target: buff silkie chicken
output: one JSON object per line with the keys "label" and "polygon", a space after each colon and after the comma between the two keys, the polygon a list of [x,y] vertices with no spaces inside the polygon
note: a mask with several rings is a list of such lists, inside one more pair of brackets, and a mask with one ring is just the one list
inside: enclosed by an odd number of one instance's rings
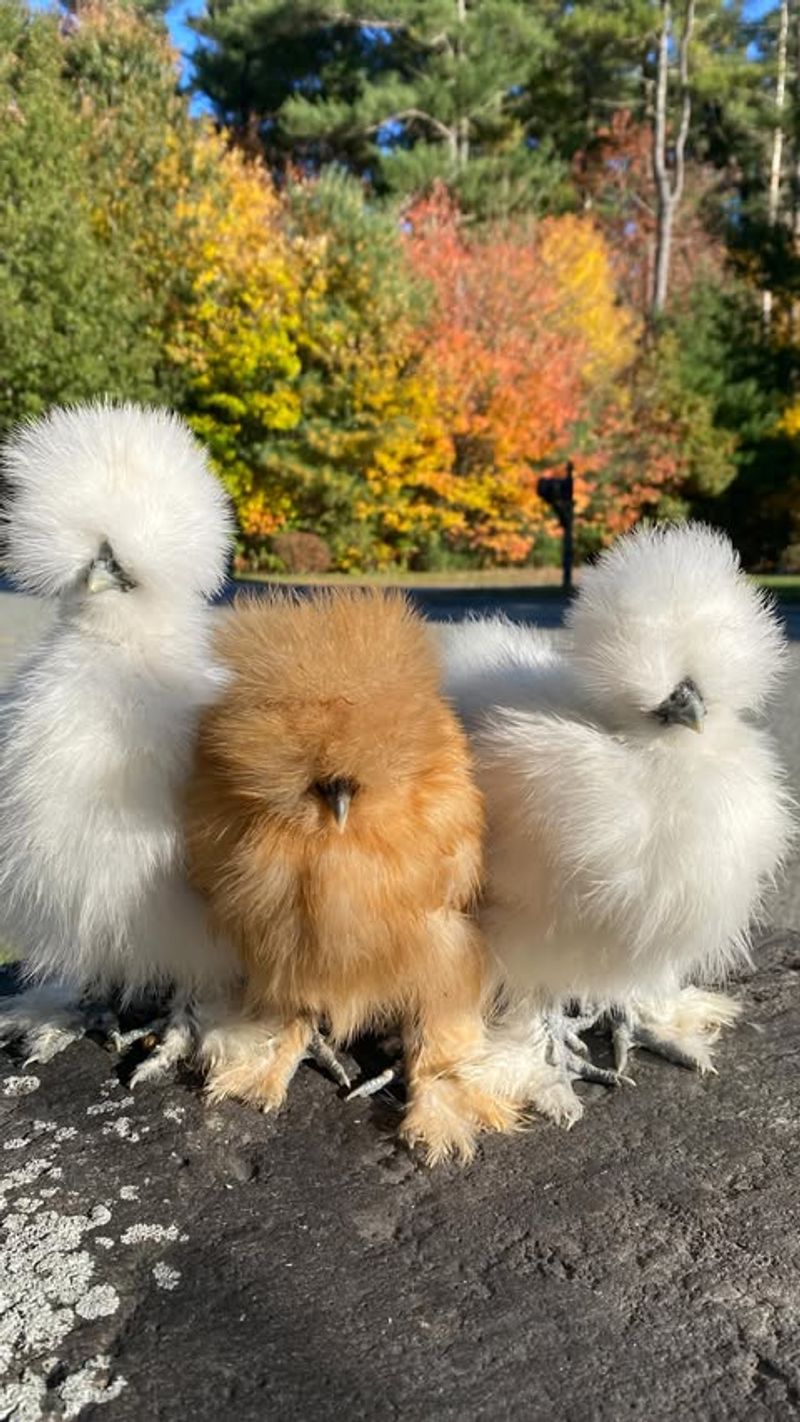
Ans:
{"label": "buff silkie chicken", "polygon": [[211,1098],[235,1097],[271,1110],[278,1107],[319,1026],[326,1025],[334,1044],[344,1044],[366,1029],[399,1023],[404,1047],[408,1103],[401,1130],[407,1141],[421,1143],[431,1164],[450,1155],[469,1158],[479,1129],[511,1129],[517,1116],[506,1100],[470,1081],[465,1070],[486,1047],[482,1007],[487,974],[482,943],[468,914],[479,888],[483,808],[471,774],[466,738],[439,692],[440,671],[430,632],[400,596],[342,592],[307,599],[241,602],[229,615],[216,646],[231,679],[223,698],[204,715],[195,770],[187,791],[186,838],[192,879],[210,901],[214,926],[237,946],[245,975],[248,1019],[210,1036],[206,1045]]}
{"label": "buff silkie chicken", "polygon": [[236,956],[209,932],[205,907],[185,880],[177,791],[190,763],[199,712],[219,694],[223,677],[210,651],[212,621],[206,600],[223,581],[231,537],[227,499],[186,424],[166,411],[104,402],[58,409],[22,427],[7,441],[1,463],[10,501],[5,516],[6,564],[18,587],[54,601],[55,623],[13,680],[0,711],[0,936],[20,953],[24,974],[35,985],[1,1005],[0,1040],[23,1037],[31,1060],[46,1060],[85,1031],[90,1003],[121,999],[123,1004],[171,987],[175,993],[169,1026],[158,1049],[139,1066],[134,1081],[156,1074],[190,1051],[199,1015],[225,1001],[237,978]]}
{"label": "buff silkie chicken", "polygon": [[[640,1045],[701,1071],[712,1070],[712,1044],[738,1013],[735,1000],[707,988],[747,955],[748,931],[789,843],[793,823],[789,796],[769,736],[755,723],[777,681],[784,652],[783,633],[767,597],[744,576],[729,540],[706,526],[690,524],[635,531],[584,571],[563,648],[537,629],[496,621],[477,621],[445,630],[446,686],[469,727],[488,818],[486,892],[481,922],[506,990],[506,1013],[495,1029],[488,1080],[570,1125],[582,1113],[573,1078],[613,1081],[625,1071],[630,1047]],[[602,1013],[612,1026],[616,1075],[588,1062],[579,1032]]]}

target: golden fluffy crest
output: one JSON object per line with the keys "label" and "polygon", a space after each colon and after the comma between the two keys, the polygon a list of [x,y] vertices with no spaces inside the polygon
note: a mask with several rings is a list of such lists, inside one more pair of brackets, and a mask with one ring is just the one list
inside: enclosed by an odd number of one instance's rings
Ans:
{"label": "golden fluffy crest", "polygon": [[227,769],[232,789],[259,802],[277,818],[307,830],[327,824],[320,802],[306,793],[313,784],[342,778],[358,787],[353,800],[351,826],[363,828],[397,807],[394,801],[420,777],[432,776],[458,745],[465,777],[467,755],[461,733],[438,693],[439,670],[434,645],[427,627],[400,595],[373,592],[322,592],[303,600],[284,597],[241,600],[225,619],[218,640],[218,653],[234,677],[219,714],[207,722],[205,744]]}

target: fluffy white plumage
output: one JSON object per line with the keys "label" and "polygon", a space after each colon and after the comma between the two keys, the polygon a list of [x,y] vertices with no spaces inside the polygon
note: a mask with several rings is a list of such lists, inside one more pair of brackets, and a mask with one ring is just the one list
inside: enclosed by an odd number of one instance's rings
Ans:
{"label": "fluffy white plumage", "polygon": [[[44,996],[43,1013],[56,1027],[72,1021],[81,994],[119,992],[125,1000],[172,982],[182,994],[218,995],[233,976],[233,956],[209,934],[204,905],[185,882],[176,792],[189,767],[198,712],[216,696],[222,677],[210,651],[211,620],[205,600],[223,581],[230,538],[228,503],[192,433],[168,411],[100,403],[55,410],[15,433],[4,450],[2,467],[11,497],[5,521],[9,568],[20,586],[58,600],[56,622],[11,684],[0,714],[0,936],[21,951],[27,976],[55,984],[62,997],[61,1020],[53,1019],[53,993]],[[36,1013],[36,998],[11,1005],[4,1031]],[[43,1022],[34,1046],[40,1054],[55,1049],[59,1039]]]}
{"label": "fluffy white plumage", "polygon": [[109,538],[121,565],[137,568],[141,596],[163,609],[175,604],[196,607],[220,588],[232,534],[226,495],[208,467],[204,453],[186,424],[168,410],[105,401],[57,409],[20,427],[5,445],[1,466],[13,496],[13,506],[6,520],[6,564],[18,585],[43,596],[60,596],[92,559],[102,538]]}
{"label": "fluffy white plumage", "polygon": [[[728,998],[684,985],[719,978],[746,950],[748,931],[790,840],[791,805],[771,742],[751,716],[761,711],[779,676],[784,650],[783,632],[765,596],[745,578],[729,541],[707,527],[692,524],[637,532],[622,539],[584,574],[563,648],[536,630],[499,621],[473,622],[447,629],[444,642],[448,689],[469,726],[489,819],[487,885],[482,924],[516,1006],[497,1033],[498,1061],[549,1114],[572,1121],[581,1110],[565,1079],[581,1064],[560,1014],[571,1001],[590,1013],[611,1009],[617,1013],[617,1061],[622,1068],[630,1041],[666,1045],[674,1057],[708,1069],[711,1043],[737,1010]],[[702,722],[703,735],[692,734],[692,722]]]}

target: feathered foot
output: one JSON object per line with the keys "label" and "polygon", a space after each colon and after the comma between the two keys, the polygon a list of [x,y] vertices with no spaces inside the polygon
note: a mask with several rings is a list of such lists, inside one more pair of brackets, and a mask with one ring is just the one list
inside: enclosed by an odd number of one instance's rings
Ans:
{"label": "feathered foot", "polygon": [[[179,1063],[192,1060],[197,1052],[200,1034],[194,999],[190,996],[179,995],[175,998],[165,1023],[152,1023],[137,1034],[139,1041],[151,1036],[157,1039],[152,1049],[136,1067],[129,1079],[130,1088],[162,1078],[174,1069]],[[130,1032],[125,1037],[137,1038]],[[118,1034],[118,1043],[123,1038]]]}
{"label": "feathered foot", "polygon": [[16,1042],[21,1042],[25,1065],[47,1062],[89,1033],[94,1032],[110,1035],[114,1015],[107,1009],[80,997],[68,988],[58,985],[44,985],[28,989],[20,994],[0,1002],[0,1046]]}
{"label": "feathered foot", "polygon": [[521,1105],[526,1105],[569,1130],[582,1117],[584,1107],[574,1088],[574,1080],[582,1080],[611,1087],[631,1080],[618,1072],[599,1067],[588,1057],[588,1049],[579,1034],[596,1024],[594,1015],[571,1017],[559,1010],[541,1011],[534,1006],[521,1004],[510,1010],[490,1027],[482,1059],[471,1070],[471,1076]]}
{"label": "feathered foot", "polygon": [[411,1089],[411,1099],[398,1135],[409,1144],[422,1147],[427,1164],[432,1166],[451,1158],[467,1163],[474,1156],[478,1134],[484,1130],[509,1132],[518,1126],[518,1112],[511,1103],[497,1098],[469,1081],[444,1076],[425,1079]]}
{"label": "feathered foot", "polygon": [[624,1072],[631,1049],[641,1047],[677,1065],[704,1073],[716,1073],[712,1058],[712,1049],[723,1029],[733,1024],[742,1010],[736,1001],[722,994],[687,986],[665,1001],[642,1002],[614,1009],[610,1015],[615,1064],[618,1072]]}
{"label": "feathered foot", "polygon": [[217,1032],[204,1044],[204,1055],[212,1057],[212,1065],[208,1077],[206,1090],[209,1100],[216,1102],[231,1097],[257,1106],[265,1112],[279,1109],[285,1101],[289,1085],[299,1065],[306,1055],[314,1033],[311,1024],[304,1019],[297,1019],[287,1025],[274,1029],[244,1021]]}
{"label": "feathered foot", "polygon": [[493,1082],[483,1079],[474,1069],[485,1049],[486,1029],[472,983],[465,979],[462,1002],[456,994],[435,996],[403,1024],[403,1042],[408,1101],[399,1134],[408,1143],[422,1147],[427,1165],[434,1165],[449,1158],[468,1162],[475,1153],[477,1137],[482,1131],[510,1132],[519,1126],[519,1106]]}
{"label": "feathered foot", "polygon": [[237,1018],[218,1025],[201,1036],[198,1052],[200,1060],[208,1069],[207,1094],[212,1101],[232,1097],[261,1106],[265,1110],[277,1109],[284,1101],[289,1084],[302,1060],[309,1057],[345,1091],[351,1087],[350,1078],[335,1052],[316,1027],[302,1019],[282,1027],[279,1022],[269,1023]]}

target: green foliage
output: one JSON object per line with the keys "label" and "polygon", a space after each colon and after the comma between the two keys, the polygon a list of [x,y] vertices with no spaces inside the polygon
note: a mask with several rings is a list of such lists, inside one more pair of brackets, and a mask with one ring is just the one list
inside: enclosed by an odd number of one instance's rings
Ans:
{"label": "green foliage", "polygon": [[729,528],[749,564],[775,563],[792,537],[793,511],[800,508],[798,481],[800,474],[800,449],[789,431],[781,428],[781,419],[796,383],[799,356],[791,344],[766,340],[756,293],[743,283],[697,288],[690,309],[674,321],[682,382],[713,408],[715,429],[735,438],[735,478],[725,489],[721,498],[711,498],[716,489],[699,489],[694,511]]}
{"label": "green foliage", "polygon": [[99,234],[92,200],[91,127],[64,75],[64,46],[54,15],[32,15],[13,0],[2,0],[0,7],[0,235],[0,427],[56,403],[105,392],[146,397],[153,394],[156,348],[142,325],[143,307],[136,281]]}

